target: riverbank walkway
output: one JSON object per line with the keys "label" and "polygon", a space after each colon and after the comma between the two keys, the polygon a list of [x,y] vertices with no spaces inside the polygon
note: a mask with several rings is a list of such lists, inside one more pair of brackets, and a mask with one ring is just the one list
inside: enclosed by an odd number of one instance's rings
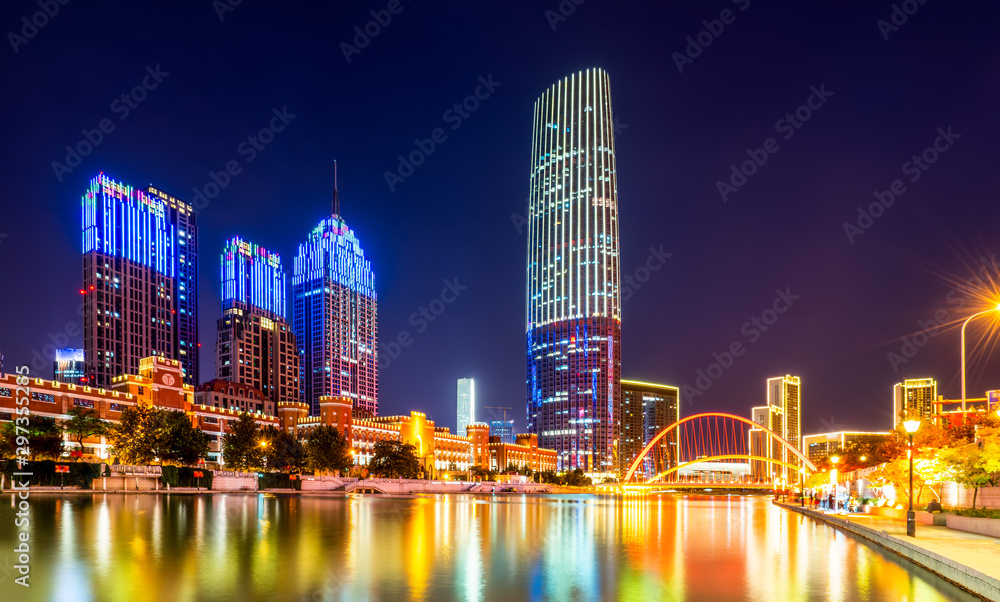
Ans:
{"label": "riverbank walkway", "polygon": [[853,533],[892,551],[960,586],[989,600],[1000,600],[1000,539],[952,529],[918,523],[916,527],[916,537],[906,536],[906,520],[863,514],[833,514],[801,507],[793,504],[776,503],[776,505],[803,514]]}

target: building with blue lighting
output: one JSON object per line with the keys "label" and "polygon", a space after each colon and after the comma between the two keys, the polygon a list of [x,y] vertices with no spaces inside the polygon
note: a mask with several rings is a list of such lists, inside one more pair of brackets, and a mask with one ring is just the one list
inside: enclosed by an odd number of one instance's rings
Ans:
{"label": "building with blue lighting", "polygon": [[293,310],[293,326],[300,354],[300,381],[302,401],[309,405],[311,414],[319,414],[319,397],[326,396],[350,398],[354,408],[360,412],[378,415],[378,370],[377,303],[373,271],[356,236],[339,215],[335,214],[320,222],[299,247],[294,263],[292,294]]}
{"label": "building with blue lighting", "polygon": [[274,416],[278,402],[296,402],[300,401],[299,358],[295,335],[286,320],[286,279],[279,255],[236,236],[226,242],[221,258],[222,317],[218,321],[218,335],[216,347],[216,366],[219,379],[247,385],[262,392],[268,401],[261,410]]}
{"label": "building with blue lighting", "polygon": [[83,349],[73,348],[62,348],[56,350],[53,366],[54,374],[53,380],[58,382],[70,384],[86,384],[84,368],[84,354]]}
{"label": "building with blue lighting", "polygon": [[539,446],[557,450],[559,469],[581,468],[592,473],[612,474],[615,468],[616,412],[620,402],[621,325],[620,308],[619,243],[614,134],[608,73],[600,69],[591,69],[566,77],[549,88],[535,101],[530,173],[526,282],[527,432],[538,435]]}
{"label": "building with blue lighting", "polygon": [[156,356],[179,360],[183,367],[185,383],[194,384],[198,377],[197,315],[197,233],[194,214],[191,206],[168,195],[135,189],[101,174],[92,179],[82,199],[83,302],[85,375],[90,384],[109,388],[112,378],[120,374],[138,374],[140,358]]}
{"label": "building with blue lighting", "polygon": [[490,422],[490,439],[497,438],[498,442],[512,444],[514,443],[514,427],[513,420],[494,420]]}
{"label": "building with blue lighting", "polygon": [[196,214],[191,205],[168,194],[151,185],[142,190],[148,195],[162,201],[167,220],[175,226],[176,240],[174,261],[176,313],[173,322],[177,349],[176,357],[182,364],[185,375],[184,382],[191,385],[199,384],[199,360],[200,350],[198,324],[198,272],[199,258]]}

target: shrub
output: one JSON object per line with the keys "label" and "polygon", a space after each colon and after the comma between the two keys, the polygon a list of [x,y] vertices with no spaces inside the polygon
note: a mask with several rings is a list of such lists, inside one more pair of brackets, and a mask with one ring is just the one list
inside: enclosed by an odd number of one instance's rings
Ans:
{"label": "shrub", "polygon": [[[204,489],[211,489],[213,480],[214,473],[210,470],[180,466],[166,465],[162,467],[161,478],[162,482],[173,487],[200,487]],[[194,471],[200,471],[204,475],[199,479],[194,476]]]}
{"label": "shrub", "polygon": [[[33,461],[19,469],[15,460],[11,459],[2,462],[2,472],[7,478],[8,483],[12,482],[14,472],[29,472],[33,473],[29,480],[29,484],[33,486],[40,486],[57,487],[61,485],[78,487],[82,489],[91,489],[93,479],[106,476],[108,471],[106,465],[98,463],[72,462],[56,462],[51,460]],[[66,465],[70,467],[68,473],[55,473],[56,464]],[[19,476],[18,480],[23,482],[23,477]]]}

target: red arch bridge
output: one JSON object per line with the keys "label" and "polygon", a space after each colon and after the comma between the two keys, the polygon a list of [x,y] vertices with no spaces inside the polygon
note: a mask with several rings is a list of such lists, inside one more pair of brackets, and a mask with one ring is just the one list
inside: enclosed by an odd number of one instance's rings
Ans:
{"label": "red arch bridge", "polygon": [[632,461],[621,481],[620,490],[678,488],[744,489],[771,489],[785,485],[793,487],[810,473],[816,471],[815,465],[793,445],[768,428],[742,417],[726,413],[710,412],[686,417],[661,430]]}

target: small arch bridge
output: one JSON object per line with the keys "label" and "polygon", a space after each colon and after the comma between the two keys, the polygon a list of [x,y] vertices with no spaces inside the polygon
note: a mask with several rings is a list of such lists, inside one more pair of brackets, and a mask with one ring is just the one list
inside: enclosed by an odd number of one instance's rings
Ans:
{"label": "small arch bridge", "polygon": [[748,419],[728,413],[708,412],[683,418],[661,430],[633,459],[621,480],[622,490],[660,488],[764,489],[772,489],[778,481],[792,486],[798,483],[800,475],[817,471],[815,465],[793,445],[771,430]]}

